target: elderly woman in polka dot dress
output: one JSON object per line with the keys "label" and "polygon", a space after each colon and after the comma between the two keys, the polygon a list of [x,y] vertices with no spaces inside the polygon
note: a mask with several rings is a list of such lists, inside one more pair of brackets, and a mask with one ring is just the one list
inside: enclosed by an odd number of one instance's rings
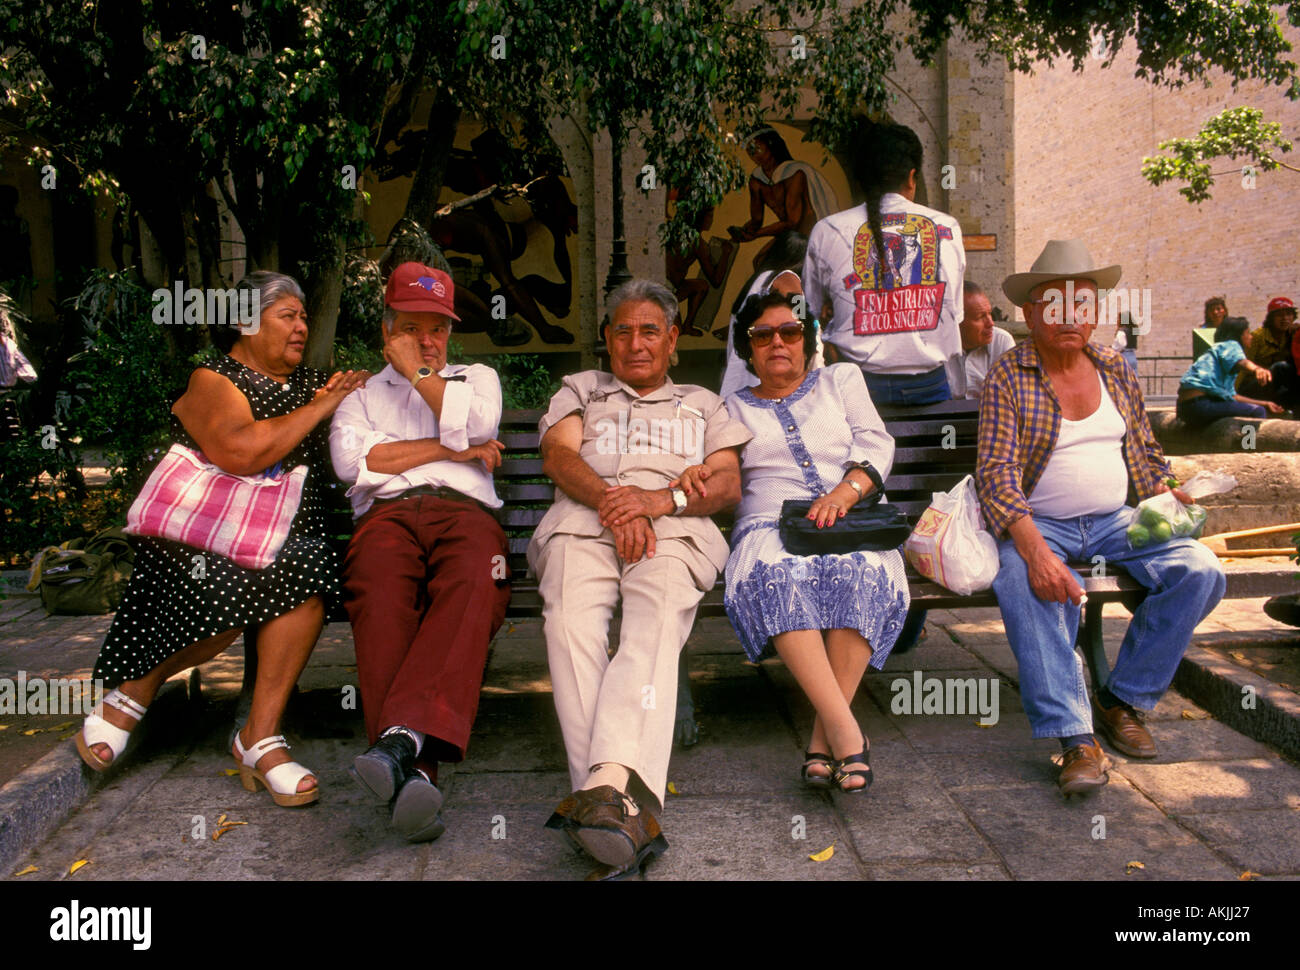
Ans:
{"label": "elderly woman in polka dot dress", "polygon": [[322,629],[326,600],[337,595],[337,560],[326,542],[322,506],[324,477],[330,467],[327,437],[330,417],[344,398],[370,375],[364,372],[327,374],[301,366],[308,332],[301,288],[290,276],[256,271],[238,286],[259,291],[260,326],[220,331],[217,340],[229,353],[200,365],[172,409],[173,437],[233,475],[254,475],[281,462],[286,469],[304,463],[310,470],[291,532],[273,564],[262,570],[244,569],[225,557],[167,540],[141,537],[133,575],[95,666],[94,676],[114,688],[96,713],[87,717],[77,740],[82,759],[95,770],[104,771],[122,754],[130,733],[167,677],[209,660],[232,644],[246,627],[257,623],[259,660],[249,719],[235,737],[233,750],[245,788],[266,787],[277,805],[292,806],[315,802],[319,791],[312,772],[292,760],[278,727],[285,705]]}

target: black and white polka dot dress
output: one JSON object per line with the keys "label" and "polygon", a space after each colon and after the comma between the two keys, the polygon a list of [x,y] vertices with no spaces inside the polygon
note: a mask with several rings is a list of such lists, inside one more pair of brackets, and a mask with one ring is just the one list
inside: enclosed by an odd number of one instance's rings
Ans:
{"label": "black and white polka dot dress", "polygon": [[[327,608],[338,592],[338,558],[325,539],[324,491],[333,478],[328,446],[329,421],[323,421],[281,462],[286,470],[303,463],[309,468],[302,499],[287,539],[273,564],[262,570],[245,569],[222,556],[165,539],[132,538],[136,551],[133,573],[97,660],[93,676],[109,687],[140,678],[182,648],[220,633],[278,617],[317,594],[325,599]],[[249,368],[227,355],[201,364],[230,379],[248,400],[256,420],[281,416],[311,401],[315,390],[327,383],[328,374],[305,367],[297,368],[284,385]],[[197,450],[196,444],[173,414],[172,426],[174,441]]]}

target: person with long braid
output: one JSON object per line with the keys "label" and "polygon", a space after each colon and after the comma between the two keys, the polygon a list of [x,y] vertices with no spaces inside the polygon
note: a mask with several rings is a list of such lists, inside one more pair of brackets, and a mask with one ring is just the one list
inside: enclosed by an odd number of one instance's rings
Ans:
{"label": "person with long braid", "polygon": [[880,124],[864,120],[855,134],[850,153],[865,203],[822,219],[812,228],[804,266],[803,283],[808,306],[819,316],[828,303],[831,309],[824,337],[841,361],[853,362],[861,369],[874,404],[932,404],[951,398],[944,366],[962,351],[958,323],[962,315],[965,257],[960,226],[952,216],[915,202],[923,152],[919,138],[910,128],[899,124]]}

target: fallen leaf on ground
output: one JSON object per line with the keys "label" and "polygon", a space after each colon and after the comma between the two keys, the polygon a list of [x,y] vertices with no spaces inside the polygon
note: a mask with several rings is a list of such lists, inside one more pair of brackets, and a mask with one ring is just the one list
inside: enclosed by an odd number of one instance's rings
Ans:
{"label": "fallen leaf on ground", "polygon": [[1247,870],[1239,875],[1239,881],[1251,881],[1259,877],[1260,874],[1252,871]]}
{"label": "fallen leaf on ground", "polygon": [[1139,861],[1130,861],[1125,865],[1126,875],[1135,870],[1146,869],[1143,863]]}
{"label": "fallen leaf on ground", "polygon": [[78,733],[75,729],[64,734],[59,736],[59,741],[65,741],[72,738]]}
{"label": "fallen leaf on ground", "polygon": [[232,768],[223,769],[223,774],[229,777],[234,776],[239,774],[239,770]]}
{"label": "fallen leaf on ground", "polygon": [[667,791],[672,794],[676,795],[680,794],[673,783],[669,782],[667,786]]}
{"label": "fallen leaf on ground", "polygon": [[75,721],[68,721],[46,729],[49,731],[61,731],[74,726]]}
{"label": "fallen leaf on ground", "polygon": [[810,860],[818,862],[823,862],[828,860],[834,855],[834,848],[833,844],[825,849],[817,853],[808,855]]}
{"label": "fallen leaf on ground", "polygon": [[1246,657],[1239,651],[1232,651],[1229,655],[1238,660],[1245,661]]}
{"label": "fallen leaf on ground", "polygon": [[29,865],[22,870],[12,873],[14,877],[24,876],[38,871],[38,867],[31,865]]}
{"label": "fallen leaf on ground", "polygon": [[224,813],[219,816],[217,823],[218,827],[224,823],[227,819],[228,815]]}
{"label": "fallen leaf on ground", "polygon": [[991,728],[995,726],[995,725],[991,723],[987,724],[982,722],[983,721],[977,718],[976,726],[982,728]]}
{"label": "fallen leaf on ground", "polygon": [[220,838],[219,837],[237,826],[247,825],[248,823],[243,821],[227,822],[218,828],[213,835],[213,842]]}
{"label": "fallen leaf on ground", "polygon": [[1185,709],[1181,713],[1181,717],[1184,719],[1193,720],[1206,719],[1211,716],[1206,712],[1196,712]]}
{"label": "fallen leaf on ground", "polygon": [[88,864],[90,860],[82,859],[75,862],[71,865],[68,871],[69,876],[75,873],[80,869]]}

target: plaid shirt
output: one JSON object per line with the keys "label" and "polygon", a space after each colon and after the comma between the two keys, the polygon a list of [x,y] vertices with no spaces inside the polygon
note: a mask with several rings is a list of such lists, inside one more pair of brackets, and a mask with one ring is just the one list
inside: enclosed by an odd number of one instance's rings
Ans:
{"label": "plaid shirt", "polygon": [[[986,377],[981,400],[975,480],[984,516],[998,539],[1016,521],[1033,513],[1026,497],[1033,492],[1055,447],[1061,424],[1061,404],[1043,368],[1032,340],[1027,340],[1000,358]],[[1127,367],[1118,351],[1087,344],[1084,349],[1099,371],[1105,387],[1127,427],[1122,449],[1130,481],[1130,495],[1140,500],[1150,497],[1172,472],[1151,429],[1136,375]]]}

